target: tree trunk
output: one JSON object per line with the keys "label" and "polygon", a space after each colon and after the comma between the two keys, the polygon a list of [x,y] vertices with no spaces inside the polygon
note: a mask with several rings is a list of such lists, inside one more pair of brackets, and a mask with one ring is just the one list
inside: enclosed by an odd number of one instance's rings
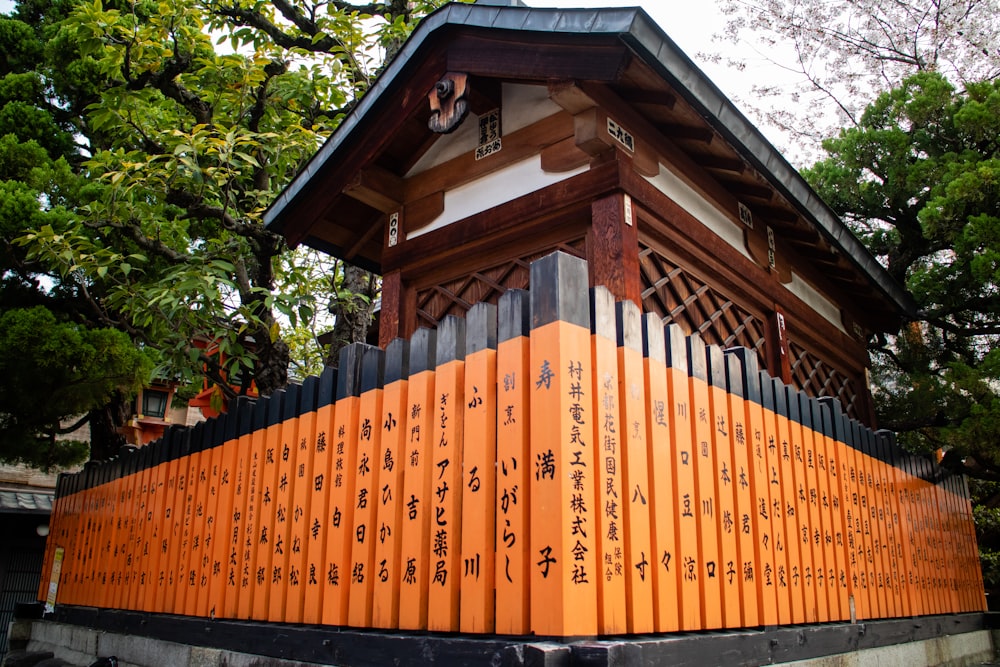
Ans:
{"label": "tree trunk", "polygon": [[343,268],[344,276],[340,291],[341,297],[330,304],[330,311],[335,317],[332,340],[326,361],[328,365],[337,366],[340,350],[352,343],[365,341],[373,316],[377,286],[377,278],[374,274],[344,262]]}
{"label": "tree trunk", "polygon": [[287,385],[288,381],[288,376],[287,372],[290,358],[290,351],[288,345],[282,340],[271,341],[269,332],[263,331],[258,334],[259,341],[257,352],[258,358],[255,370],[255,379],[259,395],[268,396]]}
{"label": "tree trunk", "polygon": [[89,420],[91,449],[90,454],[90,460],[97,461],[107,460],[118,455],[120,448],[127,443],[121,429],[131,413],[131,403],[121,392],[116,392],[106,405],[91,411]]}

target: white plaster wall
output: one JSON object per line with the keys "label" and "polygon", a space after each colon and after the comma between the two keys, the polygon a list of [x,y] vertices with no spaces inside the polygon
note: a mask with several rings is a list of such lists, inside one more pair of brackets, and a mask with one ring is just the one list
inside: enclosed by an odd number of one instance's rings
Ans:
{"label": "white plaster wall", "polygon": [[432,231],[442,228],[467,217],[556,183],[588,170],[588,165],[567,172],[549,173],[542,170],[540,156],[536,155],[527,159],[515,163],[491,173],[478,180],[445,192],[444,199],[444,209],[441,215],[425,226],[410,232],[406,235],[407,240],[413,239]]}
{"label": "white plaster wall", "polygon": [[751,258],[745,247],[742,227],[686,183],[678,176],[660,163],[658,175],[650,177],[645,177],[648,182],[711,230],[723,241],[738,251],[749,259]]}

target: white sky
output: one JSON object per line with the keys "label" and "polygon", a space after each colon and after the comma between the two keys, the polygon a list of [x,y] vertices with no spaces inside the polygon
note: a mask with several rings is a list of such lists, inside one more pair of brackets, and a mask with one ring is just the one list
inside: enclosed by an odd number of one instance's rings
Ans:
{"label": "white sky", "polygon": [[[790,84],[789,74],[748,47],[743,47],[738,55],[746,66],[740,72],[725,65],[709,62],[698,54],[713,53],[734,54],[737,47],[727,41],[713,41],[713,35],[722,33],[725,26],[725,18],[712,0],[521,0],[531,7],[641,7],[707,76],[752,121],[779,150],[785,151],[789,142],[778,130],[760,124],[748,110],[745,101],[752,99],[751,86],[757,82],[773,85],[779,82]],[[785,155],[794,165],[796,155]]]}

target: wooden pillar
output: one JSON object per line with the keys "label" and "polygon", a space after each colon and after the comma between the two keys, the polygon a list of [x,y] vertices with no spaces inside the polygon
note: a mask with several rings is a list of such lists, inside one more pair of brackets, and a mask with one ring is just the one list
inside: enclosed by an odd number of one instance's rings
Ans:
{"label": "wooden pillar", "polygon": [[594,201],[591,206],[592,221],[586,237],[586,247],[589,270],[589,286],[594,287],[603,285],[611,291],[616,301],[629,299],[641,308],[641,286],[639,274],[638,241],[636,224],[632,210],[631,198],[622,193],[616,193]]}
{"label": "wooden pillar", "polygon": [[776,303],[773,312],[768,316],[765,324],[767,371],[774,377],[787,384],[791,384],[791,363],[786,328],[786,323],[784,313]]}
{"label": "wooden pillar", "polygon": [[379,347],[383,349],[395,338],[405,336],[401,326],[403,299],[403,288],[401,272],[399,269],[387,273],[382,277],[381,304],[379,327]]}

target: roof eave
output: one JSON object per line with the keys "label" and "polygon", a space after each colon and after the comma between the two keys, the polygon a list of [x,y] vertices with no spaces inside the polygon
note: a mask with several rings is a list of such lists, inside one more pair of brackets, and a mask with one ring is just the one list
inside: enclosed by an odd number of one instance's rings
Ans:
{"label": "roof eave", "polygon": [[[641,8],[590,9],[548,9],[451,3],[425,18],[364,96],[324,144],[263,214],[265,226],[272,231],[285,233],[284,217],[311,187],[318,187],[314,180],[341,151],[348,150],[355,134],[362,132],[369,117],[375,115],[382,100],[401,81],[408,70],[420,66],[419,54],[431,46],[442,31],[452,27],[486,28],[516,32],[616,36],[637,56],[669,82],[737,152],[770,181],[779,192],[896,308],[903,319],[916,317],[917,306],[908,292],[895,282],[839,218],[815,193],[802,177],[756,128],[701,71]],[[294,245],[302,241],[306,235],[302,233],[288,239]]]}

